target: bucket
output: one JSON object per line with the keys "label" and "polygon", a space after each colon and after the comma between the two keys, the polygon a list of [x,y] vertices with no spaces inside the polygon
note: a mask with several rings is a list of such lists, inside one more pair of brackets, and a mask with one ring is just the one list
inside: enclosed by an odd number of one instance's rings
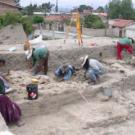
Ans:
{"label": "bucket", "polygon": [[31,100],[36,100],[38,97],[38,84],[30,84],[26,86],[27,93],[28,95],[28,99]]}

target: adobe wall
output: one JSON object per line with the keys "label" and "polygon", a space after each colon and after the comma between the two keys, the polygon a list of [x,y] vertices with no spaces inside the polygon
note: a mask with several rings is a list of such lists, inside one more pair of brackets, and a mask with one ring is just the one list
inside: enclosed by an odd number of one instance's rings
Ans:
{"label": "adobe wall", "polygon": [[[80,60],[79,62],[80,57],[81,57],[87,54],[92,58],[96,58],[100,60],[103,58],[110,58],[115,57],[115,51],[116,51],[114,46],[107,46],[107,45],[105,46],[89,48],[83,47],[85,48],[77,48],[70,50],[59,50],[51,51],[50,49],[49,66],[49,70],[54,71],[55,68],[61,64],[69,63],[74,65],[76,66],[80,66]],[[1,71],[14,70],[23,70],[28,69],[28,65],[27,65],[25,56],[24,52],[20,52],[20,53],[15,52],[9,53],[10,52],[6,52],[4,53],[0,53],[0,58],[2,58],[6,60],[7,64],[6,68],[2,69],[2,68],[0,69]]]}

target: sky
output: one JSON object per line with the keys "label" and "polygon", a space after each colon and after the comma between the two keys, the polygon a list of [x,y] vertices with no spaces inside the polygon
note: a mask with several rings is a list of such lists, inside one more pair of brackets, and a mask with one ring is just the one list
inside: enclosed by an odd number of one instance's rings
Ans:
{"label": "sky", "polygon": [[[96,8],[100,6],[104,6],[111,0],[58,0],[59,2],[59,8],[66,9],[74,9],[72,8],[77,7],[82,4],[89,5],[96,9]],[[35,4],[35,3],[39,5],[43,3],[49,2],[49,1],[53,4],[57,3],[56,2],[56,0],[20,0],[21,6],[26,6],[30,4],[30,3]],[[134,5],[135,7],[135,0],[132,0]]]}
{"label": "sky", "polygon": [[[82,4],[89,5],[95,8],[99,7],[97,6],[102,6],[106,5],[109,1],[110,0],[58,0],[59,2],[59,6],[60,8],[64,8],[73,9],[71,8],[76,7]],[[34,4],[34,3],[38,4],[45,3],[49,1],[54,4],[55,4],[56,0],[20,0],[21,5],[24,6],[25,6],[31,3]]]}

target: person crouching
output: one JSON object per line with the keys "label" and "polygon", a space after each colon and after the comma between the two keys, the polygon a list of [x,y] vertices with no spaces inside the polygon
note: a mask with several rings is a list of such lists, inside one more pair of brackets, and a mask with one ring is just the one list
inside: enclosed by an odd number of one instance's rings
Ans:
{"label": "person crouching", "polygon": [[26,52],[27,58],[27,60],[31,60],[32,61],[32,65],[33,69],[32,68],[33,75],[35,75],[42,72],[46,75],[48,71],[48,64],[49,52],[47,48],[46,47],[32,48],[30,47],[32,46],[25,46],[25,48],[24,48]]}
{"label": "person crouching", "polygon": [[57,78],[57,80],[58,78],[60,82],[61,81],[66,80],[64,81],[70,80],[74,73],[75,73],[75,69],[74,66],[73,66],[69,64],[65,64],[65,65],[60,66],[56,69],[54,73]]}
{"label": "person crouching", "polygon": [[95,84],[99,81],[100,77],[100,75],[104,73],[103,68],[104,70],[103,66],[98,60],[94,59],[89,59],[88,55],[87,55],[84,57],[80,59],[83,60],[82,67],[85,71],[85,76],[86,78],[91,80],[93,83],[94,84]]}
{"label": "person crouching", "polygon": [[132,45],[134,42],[135,41],[131,38],[130,38],[124,37],[126,38],[121,38],[117,43],[116,50],[117,48],[117,59],[120,60],[122,59],[122,54],[121,54],[124,49],[130,54],[134,53],[133,52],[133,48]]}

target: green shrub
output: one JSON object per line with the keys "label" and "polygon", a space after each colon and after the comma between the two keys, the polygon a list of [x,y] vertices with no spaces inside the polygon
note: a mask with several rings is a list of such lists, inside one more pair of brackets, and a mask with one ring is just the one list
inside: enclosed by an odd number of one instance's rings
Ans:
{"label": "green shrub", "polygon": [[100,21],[95,21],[97,22],[93,23],[92,28],[98,29],[105,28],[105,25]]}
{"label": "green shrub", "polygon": [[105,26],[100,17],[99,17],[95,15],[87,15],[89,16],[85,16],[84,21],[84,26],[87,28],[96,28],[94,29],[99,28],[105,28]]}
{"label": "green shrub", "polygon": [[12,24],[20,23],[20,22],[22,15],[18,13],[7,13],[5,14],[7,15],[3,16],[4,20],[4,24],[2,25],[6,26]]}
{"label": "green shrub", "polygon": [[33,23],[36,24],[43,23],[44,22],[44,18],[40,16],[33,16]]}
{"label": "green shrub", "polygon": [[19,23],[21,23],[23,26],[24,30],[26,33],[27,34],[31,34],[33,30],[32,23],[32,19],[29,17],[23,17],[21,14],[17,13],[6,13],[5,15],[1,16],[0,17],[0,28],[5,26],[13,24],[12,25]]}

